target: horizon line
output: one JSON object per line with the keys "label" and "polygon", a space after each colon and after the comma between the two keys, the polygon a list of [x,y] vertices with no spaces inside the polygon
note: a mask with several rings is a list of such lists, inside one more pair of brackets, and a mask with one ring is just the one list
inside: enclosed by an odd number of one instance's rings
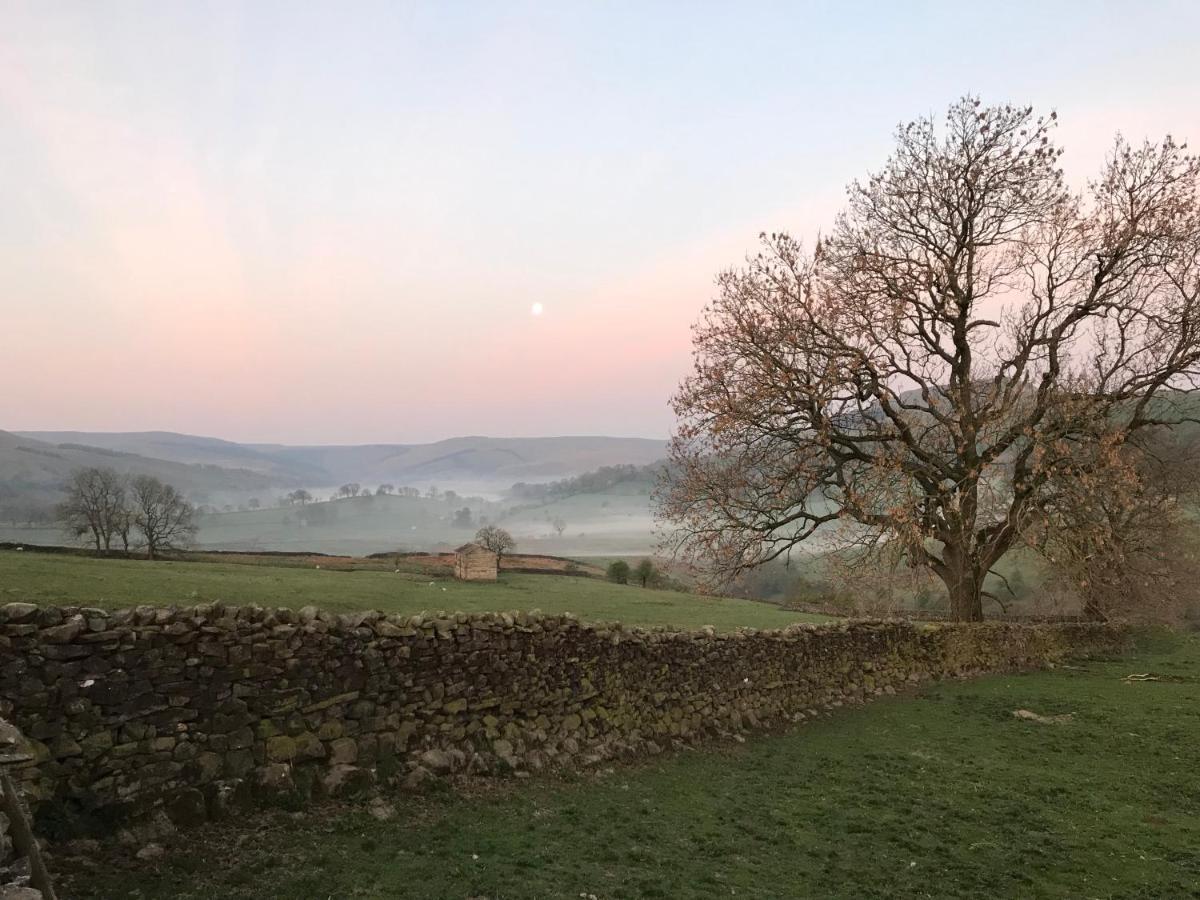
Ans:
{"label": "horizon line", "polygon": [[456,440],[467,440],[471,439],[508,441],[527,440],[567,440],[586,439],[654,441],[667,444],[671,437],[648,437],[644,435],[592,434],[493,435],[479,434],[457,434],[424,441],[299,442],[295,443],[276,440],[237,440],[205,434],[158,429],[100,431],[73,428],[45,429],[0,428],[0,432],[21,436],[64,434],[116,436],[163,435],[219,441],[244,446],[321,447],[327,448],[350,447],[376,447],[399,446],[405,447],[435,444]]}

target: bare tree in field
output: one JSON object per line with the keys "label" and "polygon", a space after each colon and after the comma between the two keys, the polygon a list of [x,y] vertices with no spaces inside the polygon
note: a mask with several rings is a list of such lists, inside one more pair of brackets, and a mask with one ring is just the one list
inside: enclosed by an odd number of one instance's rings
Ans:
{"label": "bare tree in field", "polygon": [[58,506],[58,518],[65,531],[77,537],[88,535],[94,544],[97,553],[109,553],[113,537],[122,533],[122,527],[127,525],[125,484],[121,476],[110,468],[89,467],[74,471],[66,488],[66,499]]}
{"label": "bare tree in field", "polygon": [[1110,476],[1128,442],[1147,429],[1170,427],[1188,418],[1200,354],[1200,215],[1196,193],[1200,162],[1171,139],[1135,147],[1118,138],[1100,176],[1081,194],[1066,187],[1052,134],[1055,116],[1036,119],[1029,108],[985,107],[969,97],[951,106],[941,129],[931,118],[899,128],[895,151],[881,170],[848,190],[848,206],[810,253],[786,233],[764,237],[761,253],[718,277],[719,292],[694,331],[694,369],[672,401],[679,423],[672,442],[670,470],[659,493],[659,514],[677,526],[675,550],[728,576],[787,553],[822,529],[866,553],[900,546],[908,565],[929,568],[944,584],[956,619],[981,619],[984,578],[1071,484],[1080,492]]}
{"label": "bare tree in field", "polygon": [[130,485],[130,496],[133,518],[145,541],[148,556],[152,559],[161,551],[186,545],[197,532],[194,508],[172,485],[166,484],[151,476],[142,475],[134,478]]}
{"label": "bare tree in field", "polygon": [[516,546],[515,540],[507,530],[494,525],[488,525],[479,529],[475,536],[475,541],[485,548],[497,554],[497,564],[498,568],[503,555]]}
{"label": "bare tree in field", "polygon": [[558,537],[561,538],[567,526],[567,522],[560,516],[555,516],[551,522],[552,526]]}

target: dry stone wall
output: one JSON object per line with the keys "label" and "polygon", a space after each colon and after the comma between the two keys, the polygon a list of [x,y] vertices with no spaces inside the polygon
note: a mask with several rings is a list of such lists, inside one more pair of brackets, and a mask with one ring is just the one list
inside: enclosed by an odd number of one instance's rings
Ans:
{"label": "dry stone wall", "polygon": [[450,774],[490,775],[589,765],[609,758],[657,753],[668,746],[793,721],[933,678],[1040,667],[1067,657],[1112,652],[1125,640],[1120,628],[1089,624],[926,626],[897,621],[794,627],[776,632],[674,632],[581,624],[571,617],[520,613],[407,616],[209,605],[183,609],[142,607],[117,612],[11,604],[0,608],[0,712],[25,732],[34,759],[15,773],[38,810],[40,827],[55,835],[104,827],[113,821],[167,816],[177,823],[221,816],[236,804],[269,798],[287,803],[367,792],[378,782],[412,787],[429,778]]}

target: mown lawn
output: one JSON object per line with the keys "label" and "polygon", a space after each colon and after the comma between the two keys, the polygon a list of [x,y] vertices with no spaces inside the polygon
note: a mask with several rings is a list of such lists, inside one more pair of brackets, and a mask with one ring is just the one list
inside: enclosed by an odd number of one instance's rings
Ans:
{"label": "mown lawn", "polygon": [[336,611],[379,609],[390,612],[415,613],[425,610],[492,611],[540,609],[548,613],[572,612],[586,621],[618,621],[632,625],[695,628],[711,625],[722,631],[738,627],[779,628],[795,622],[827,620],[823,617],[785,611],[768,604],[619,585],[598,579],[565,576],[506,574],[495,584],[458,582],[452,579],[381,571],[339,571],[297,568],[285,559],[281,565],[100,559],[90,557],[0,550],[0,603],[17,601],[115,608],[141,604],[184,605],[220,600],[230,604],[299,607],[312,604]]}
{"label": "mown lawn", "polygon": [[[753,738],[742,746],[674,754],[639,767],[619,767],[566,782],[543,780],[469,797],[445,789],[432,796],[396,798],[397,816],[382,823],[361,810],[312,809],[303,814],[267,813],[233,826],[206,826],[179,837],[166,856],[152,864],[109,861],[73,881],[70,896],[102,898],[504,898],[909,898],[1184,898],[1200,896],[1200,640],[1160,635],[1126,658],[1040,673],[943,684],[830,716],[783,735]],[[1061,724],[1041,724],[1014,718],[1016,708],[1073,718]],[[1152,673],[1159,680],[1127,682],[1131,673]]]}

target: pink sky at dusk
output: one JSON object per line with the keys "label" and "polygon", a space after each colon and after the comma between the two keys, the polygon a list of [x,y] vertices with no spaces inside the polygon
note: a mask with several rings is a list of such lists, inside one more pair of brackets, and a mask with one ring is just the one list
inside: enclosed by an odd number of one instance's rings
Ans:
{"label": "pink sky at dusk", "polygon": [[[1183,2],[1153,5],[1162,27],[1133,42],[1128,32],[1153,16],[1144,8],[1018,4],[1001,19],[933,2],[902,18],[889,5],[760,7],[745,11],[664,4],[453,6],[212,4],[204,5],[30,3],[0,10],[0,259],[3,274],[0,430],[170,430],[243,440],[303,443],[407,442],[461,435],[609,434],[666,437],[672,424],[666,401],[689,367],[689,327],[710,297],[714,274],[753,249],[760,230],[788,229],[812,238],[837,212],[844,184],[885,159],[896,122],[941,109],[963,92],[1059,110],[1067,173],[1078,185],[1095,172],[1114,134],[1200,139],[1200,79],[1193,62],[1200,7]],[[911,46],[950,48],[937,60],[914,59]],[[976,35],[972,42],[949,41],[944,29]],[[1033,31],[1020,25],[1036,9],[1042,25]]]}

